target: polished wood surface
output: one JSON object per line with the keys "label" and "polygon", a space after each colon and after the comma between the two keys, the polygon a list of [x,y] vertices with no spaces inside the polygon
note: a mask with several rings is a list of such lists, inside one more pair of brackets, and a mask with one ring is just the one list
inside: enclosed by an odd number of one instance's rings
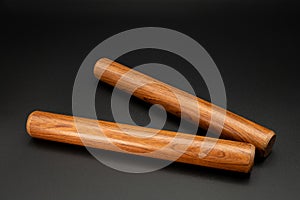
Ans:
{"label": "polished wood surface", "polygon": [[[224,109],[210,103],[202,99],[164,83],[123,65],[106,58],[102,58],[95,63],[94,72],[95,76],[100,80],[127,92],[147,102],[154,104],[160,104],[169,112],[175,115],[186,119],[197,124],[202,128],[207,129],[209,126],[214,131],[222,130],[222,138],[246,142],[253,144],[256,148],[259,155],[263,157],[268,156],[272,149],[276,137],[275,133],[271,130],[244,118]],[[184,109],[180,109],[180,105],[184,107]],[[184,102],[183,105],[179,102]]]}
{"label": "polished wood surface", "polygon": [[[252,144],[240,142],[217,139],[163,130],[152,129],[136,126],[76,117],[40,111],[34,111],[28,116],[26,127],[28,132],[32,137],[37,138],[54,141],[78,145],[131,154],[167,160],[176,160],[179,162],[209,167],[246,173],[250,172],[254,162],[255,148]],[[209,149],[204,156],[199,153]]]}

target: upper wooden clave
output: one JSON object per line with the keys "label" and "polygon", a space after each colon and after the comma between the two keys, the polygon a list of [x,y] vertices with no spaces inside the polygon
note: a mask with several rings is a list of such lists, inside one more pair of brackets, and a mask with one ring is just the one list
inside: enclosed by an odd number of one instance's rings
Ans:
{"label": "upper wooden clave", "polygon": [[[174,132],[164,130],[160,130],[110,122],[94,120],[39,111],[34,111],[28,116],[26,128],[28,132],[32,137],[78,145],[82,145],[90,147],[136,155],[149,157],[186,163],[209,167],[246,173],[250,171],[253,165],[255,152],[255,148],[252,144],[240,142],[217,139]],[[206,156],[200,156],[198,155],[206,150]]]}
{"label": "upper wooden clave", "polygon": [[200,127],[206,129],[211,128],[211,130],[217,131],[221,130],[221,137],[223,138],[246,142],[253,144],[256,148],[260,156],[266,157],[270,153],[276,137],[275,133],[271,130],[244,118],[195,96],[157,80],[135,70],[133,70],[123,65],[106,58],[102,58],[95,63],[94,72],[95,76],[102,81],[134,95],[135,96],[149,103],[162,105],[167,111],[177,116],[182,117],[192,122],[199,124]]}

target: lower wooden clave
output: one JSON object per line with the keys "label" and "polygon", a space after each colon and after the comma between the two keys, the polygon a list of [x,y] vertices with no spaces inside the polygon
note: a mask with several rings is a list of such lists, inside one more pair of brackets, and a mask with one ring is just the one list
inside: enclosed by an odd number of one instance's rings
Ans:
{"label": "lower wooden clave", "polygon": [[[249,173],[252,167],[254,160],[255,148],[252,144],[240,142],[209,138],[194,135],[154,129],[103,121],[76,117],[46,112],[38,111],[34,111],[28,116],[26,128],[31,137],[54,141],[78,145],[131,154],[167,160],[175,160],[179,162],[221,169]],[[204,157],[199,155],[201,148],[212,145],[211,149]]]}

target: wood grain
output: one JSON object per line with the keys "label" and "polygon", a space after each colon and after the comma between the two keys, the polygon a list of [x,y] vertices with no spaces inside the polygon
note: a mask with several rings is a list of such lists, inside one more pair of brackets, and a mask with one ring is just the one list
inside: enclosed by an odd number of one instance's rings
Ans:
{"label": "wood grain", "polygon": [[[195,136],[189,134],[179,133],[163,130],[159,130],[110,122],[94,120],[39,111],[34,111],[28,116],[26,128],[31,137],[54,141],[78,145],[82,145],[90,147],[136,155],[143,156],[172,161],[175,159],[179,162],[221,169],[249,173],[253,165],[255,152],[255,147],[251,144],[247,143]],[[207,145],[211,145],[211,149],[204,157],[198,155]]]}
{"label": "wood grain", "polygon": [[[268,156],[272,149],[276,137],[275,133],[271,130],[244,118],[224,109],[210,103],[202,99],[164,83],[123,65],[106,58],[102,58],[95,63],[94,72],[95,76],[102,81],[134,95],[135,96],[151,104],[160,104],[169,112],[175,115],[186,119],[197,124],[202,128],[206,129],[210,126],[211,129],[216,132],[220,129],[222,133],[220,137],[228,139],[246,142],[253,144],[256,148],[260,156],[264,157]],[[180,105],[184,107],[184,109],[180,109]]]}

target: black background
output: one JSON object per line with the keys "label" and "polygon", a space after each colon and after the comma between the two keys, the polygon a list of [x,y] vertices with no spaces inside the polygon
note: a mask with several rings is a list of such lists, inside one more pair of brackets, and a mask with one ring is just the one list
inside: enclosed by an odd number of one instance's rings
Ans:
{"label": "black background", "polygon": [[[185,1],[157,0],[134,1],[66,0],[55,1],[13,0],[2,0],[0,4],[1,8],[1,53],[0,64],[1,68],[0,129],[1,136],[0,149],[0,199],[173,199],[252,199],[257,198],[279,199],[298,196],[300,160],[299,153],[300,134],[299,99],[299,86],[297,69],[299,65],[298,58],[299,49],[298,42],[299,7],[296,1],[253,1],[221,0],[201,1],[189,0]],[[124,30],[147,26],[165,27],[179,31],[198,41],[210,54],[219,68],[226,86],[228,109],[264,125],[276,131],[278,137],[272,153],[266,160],[257,161],[251,174],[247,175],[175,163],[158,171],[144,174],[127,174],[104,166],[91,156],[84,147],[80,147],[33,139],[25,133],[25,123],[27,115],[36,109],[67,114],[72,114],[72,90],[77,71],[86,55],[99,43],[109,37]],[[193,72],[189,65],[164,52],[150,50],[133,53],[120,58],[120,62],[133,66],[138,64],[156,61],[161,62],[182,71],[191,82],[199,96],[209,100],[204,84]],[[112,87],[105,85],[97,91],[97,111],[102,113],[101,119],[112,120],[109,103]],[[131,104],[132,116],[141,124],[147,124],[148,105],[133,98]],[[168,129],[176,129],[177,118],[168,117]]]}

